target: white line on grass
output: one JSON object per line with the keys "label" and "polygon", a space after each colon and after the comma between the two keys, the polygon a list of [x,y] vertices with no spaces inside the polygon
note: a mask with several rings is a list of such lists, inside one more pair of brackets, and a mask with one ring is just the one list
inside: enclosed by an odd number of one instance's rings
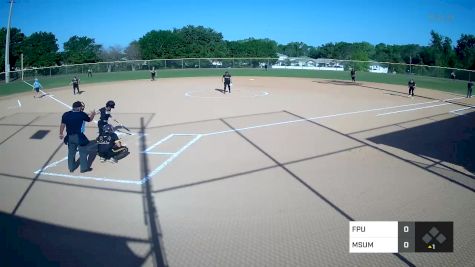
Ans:
{"label": "white line on grass", "polygon": [[410,109],[403,110],[391,112],[383,113],[375,115],[378,116],[382,116],[394,114],[400,113],[413,111],[418,110],[430,108],[442,106],[448,105],[452,105],[452,103],[444,103],[442,104],[434,105],[422,107]]}

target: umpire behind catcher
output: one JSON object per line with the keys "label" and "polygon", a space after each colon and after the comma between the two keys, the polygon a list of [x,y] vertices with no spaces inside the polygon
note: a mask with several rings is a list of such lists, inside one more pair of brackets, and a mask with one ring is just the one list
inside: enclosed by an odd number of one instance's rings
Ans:
{"label": "umpire behind catcher", "polygon": [[[82,126],[84,121],[88,122],[92,121],[95,115],[94,109],[89,115],[82,111],[81,110],[83,104],[79,101],[73,102],[72,110],[64,113],[62,117],[60,128],[59,138],[62,139],[64,138],[64,143],[68,145],[68,167],[70,172],[72,172],[77,168],[75,156],[77,151],[79,151],[80,171],[82,173],[87,172],[93,170],[88,166],[87,157],[88,153],[86,147],[89,143],[89,141],[85,135],[81,131]],[[65,127],[67,134],[65,138],[63,134]]]}

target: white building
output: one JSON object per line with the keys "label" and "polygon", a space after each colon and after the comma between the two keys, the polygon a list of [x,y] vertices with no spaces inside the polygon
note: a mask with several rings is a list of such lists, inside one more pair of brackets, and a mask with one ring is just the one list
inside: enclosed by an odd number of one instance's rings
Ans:
{"label": "white building", "polygon": [[371,63],[368,70],[373,73],[388,73],[388,67],[381,66],[380,64],[375,62],[376,63]]}

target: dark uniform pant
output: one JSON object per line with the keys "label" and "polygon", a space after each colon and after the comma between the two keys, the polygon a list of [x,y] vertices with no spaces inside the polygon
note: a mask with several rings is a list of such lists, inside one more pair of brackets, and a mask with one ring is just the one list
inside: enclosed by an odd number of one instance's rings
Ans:
{"label": "dark uniform pant", "polygon": [[415,87],[411,86],[409,88],[409,95],[414,96],[414,88]]}
{"label": "dark uniform pant", "polygon": [[228,87],[230,94],[231,92],[230,82],[225,82],[224,85],[224,92],[226,92],[226,87]]}
{"label": "dark uniform pant", "polygon": [[89,168],[88,163],[87,157],[88,155],[87,146],[79,146],[79,136],[78,134],[68,135],[68,167],[71,172],[77,167],[76,162],[76,152],[79,151],[79,153],[80,171],[84,172],[85,171]]}
{"label": "dark uniform pant", "polygon": [[111,150],[104,152],[98,152],[98,155],[103,158],[107,159],[114,158],[117,160],[119,160],[125,157],[129,154],[128,149],[127,147],[117,147],[119,148],[114,148]]}
{"label": "dark uniform pant", "polygon": [[79,89],[79,85],[73,85],[73,94],[76,94],[76,89],[78,94],[80,93]]}
{"label": "dark uniform pant", "polygon": [[99,136],[103,134],[103,127],[109,123],[107,121],[99,120],[98,123],[99,132]]}
{"label": "dark uniform pant", "polygon": [[468,88],[467,94],[467,98],[470,98],[472,95],[472,88]]}

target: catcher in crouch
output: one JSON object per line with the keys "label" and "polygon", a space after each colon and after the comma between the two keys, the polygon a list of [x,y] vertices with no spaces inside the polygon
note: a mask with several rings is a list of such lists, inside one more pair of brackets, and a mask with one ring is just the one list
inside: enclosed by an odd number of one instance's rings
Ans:
{"label": "catcher in crouch", "polygon": [[97,138],[98,149],[98,153],[101,162],[108,161],[112,163],[117,163],[121,159],[125,158],[129,154],[128,149],[125,145],[123,145],[121,141],[118,137],[114,132],[113,127],[109,124],[103,125],[103,130],[101,134]]}

